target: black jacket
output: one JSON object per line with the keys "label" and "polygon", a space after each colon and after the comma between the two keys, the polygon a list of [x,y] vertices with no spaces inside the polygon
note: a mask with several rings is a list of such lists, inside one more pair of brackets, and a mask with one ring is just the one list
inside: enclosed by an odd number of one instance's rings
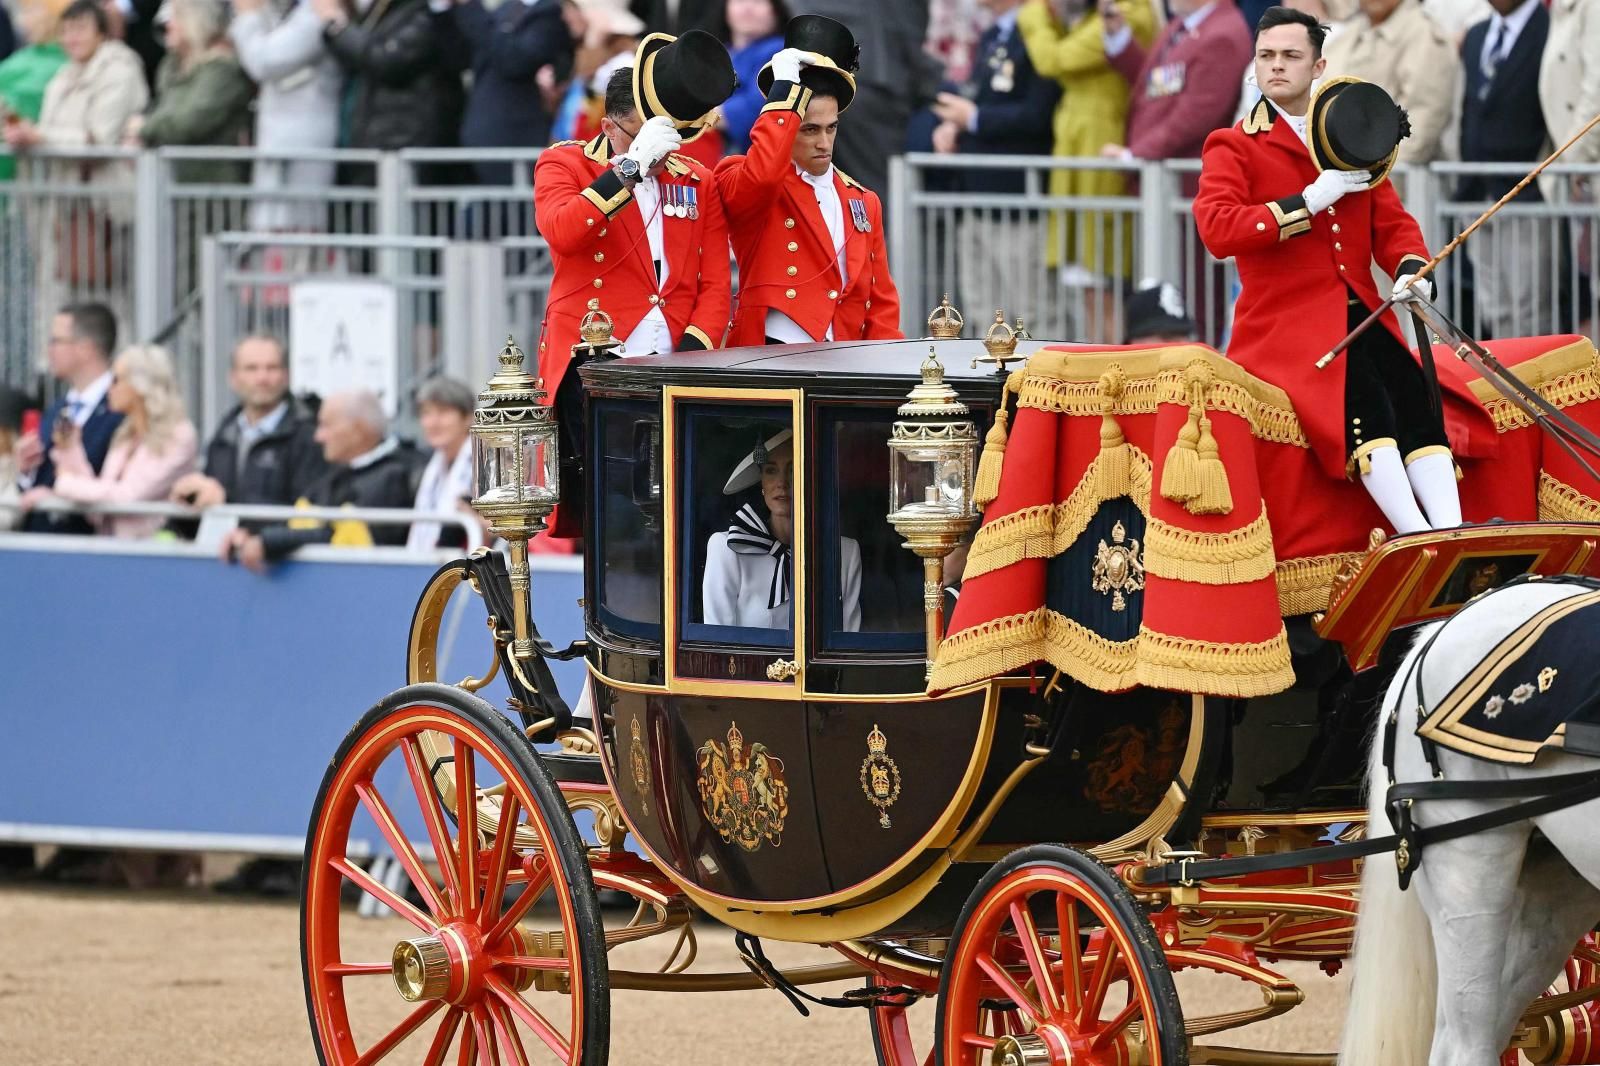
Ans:
{"label": "black jacket", "polygon": [[[404,443],[369,465],[356,469],[343,465],[328,468],[305,494],[311,504],[318,507],[409,508],[413,506],[424,463],[415,449]],[[291,528],[287,525],[274,525],[260,531],[268,560],[280,560],[302,545],[329,543],[334,531],[329,523],[319,522],[312,528]],[[410,527],[403,525],[371,525],[370,530],[373,542],[378,545],[405,545]]]}
{"label": "black jacket", "polygon": [[[535,75],[545,66],[563,66],[570,61],[574,46],[561,14],[562,0],[536,0],[532,5],[519,0],[506,0],[491,13],[480,0],[466,0],[451,7],[449,28],[459,35],[464,61],[472,70],[472,84],[461,129],[461,144],[466,147],[507,147],[540,148],[549,144],[551,117],[545,109]],[[510,184],[512,166],[502,162],[481,162],[473,165],[481,183]]]}
{"label": "black jacket", "polygon": [[289,410],[276,428],[258,440],[245,456],[241,467],[239,453],[238,406],[228,412],[207,447],[204,470],[225,488],[227,503],[289,505],[305,495],[327,468],[320,446],[314,441],[316,410],[312,402],[291,397]]}
{"label": "black jacket", "polygon": [[342,141],[346,147],[393,150],[411,147],[455,147],[464,100],[460,69],[453,64],[426,0],[376,0],[370,11],[337,32],[324,32],[326,45],[349,75]]}
{"label": "black jacket", "polygon": [[[980,38],[974,65],[975,90],[972,97],[979,108],[976,131],[962,134],[959,148],[964,154],[1049,155],[1053,141],[1053,115],[1061,93],[1059,82],[1037,76],[1018,29],[1014,28],[1003,42],[997,27],[990,27]],[[963,175],[965,190],[970,192],[1023,193],[1026,175],[1021,171],[973,169]]]}
{"label": "black jacket", "polygon": [[[1460,129],[1460,155],[1463,162],[1513,162],[1533,164],[1543,157],[1547,133],[1538,91],[1540,66],[1549,30],[1549,14],[1538,0],[1529,0],[1537,7],[1496,70],[1492,81],[1486,81],[1480,68],[1491,20],[1481,21],[1468,30],[1461,49],[1465,76],[1465,92]],[[1521,175],[1508,174],[1463,178],[1458,188],[1458,198],[1468,200],[1494,200],[1509,192]],[[1517,197],[1525,202],[1542,199],[1538,182],[1533,182]]]}

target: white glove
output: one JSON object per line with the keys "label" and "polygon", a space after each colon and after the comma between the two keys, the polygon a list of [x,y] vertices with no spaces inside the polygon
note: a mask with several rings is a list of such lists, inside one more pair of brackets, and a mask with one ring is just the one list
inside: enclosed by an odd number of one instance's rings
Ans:
{"label": "white glove", "polygon": [[1370,181],[1371,175],[1369,171],[1324,170],[1315,181],[1304,189],[1302,195],[1311,214],[1318,214],[1330,207],[1347,193],[1364,189]]}
{"label": "white glove", "polygon": [[1391,292],[1397,302],[1411,302],[1419,298],[1431,301],[1434,294],[1434,288],[1431,279],[1425,277],[1418,279],[1415,274],[1406,274],[1398,277]]}
{"label": "white glove", "polygon": [[785,48],[776,53],[769,62],[775,81],[798,82],[802,66],[812,66],[815,60],[813,54],[797,48]]}
{"label": "white glove", "polygon": [[674,126],[671,119],[664,116],[657,116],[645,121],[625,155],[638,163],[642,174],[649,172],[669,154],[681,146],[683,136]]}

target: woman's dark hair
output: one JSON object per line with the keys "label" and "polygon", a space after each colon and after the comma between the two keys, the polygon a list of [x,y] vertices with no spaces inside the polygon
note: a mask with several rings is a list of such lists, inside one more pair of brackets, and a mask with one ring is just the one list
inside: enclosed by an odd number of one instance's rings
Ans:
{"label": "woman's dark hair", "polygon": [[84,19],[92,19],[100,36],[110,36],[110,24],[107,14],[96,0],[74,0],[61,13],[59,22]]}
{"label": "woman's dark hair", "polygon": [[1259,39],[1260,34],[1265,31],[1282,25],[1297,24],[1306,28],[1314,56],[1320,58],[1328,29],[1313,16],[1305,12],[1282,6],[1275,6],[1267,9],[1258,22],[1255,29],[1255,37]]}
{"label": "woman's dark hair", "polygon": [[[732,35],[726,12],[727,8],[727,0],[723,0],[714,12],[705,18],[703,28],[714,35],[725,45],[731,46]],[[792,17],[786,0],[768,0],[774,14],[775,22],[775,35],[781,35]]]}

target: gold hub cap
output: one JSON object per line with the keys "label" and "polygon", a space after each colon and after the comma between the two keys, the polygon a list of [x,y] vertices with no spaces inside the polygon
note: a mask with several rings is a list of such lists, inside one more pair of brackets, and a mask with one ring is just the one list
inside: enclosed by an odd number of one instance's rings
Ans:
{"label": "gold hub cap", "polygon": [[1000,1036],[992,1052],[990,1066],[1052,1066],[1053,1062],[1049,1046],[1041,1036],[1034,1034]]}
{"label": "gold hub cap", "polygon": [[435,936],[426,936],[398,942],[392,956],[392,972],[395,983],[401,997],[409,1002],[443,999],[449,989],[452,968],[449,954],[440,938]]}

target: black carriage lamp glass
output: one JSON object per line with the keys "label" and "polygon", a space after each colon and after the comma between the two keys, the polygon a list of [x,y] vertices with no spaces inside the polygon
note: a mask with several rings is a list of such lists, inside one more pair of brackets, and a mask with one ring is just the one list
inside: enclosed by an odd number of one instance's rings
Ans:
{"label": "black carriage lamp glass", "polygon": [[510,557],[509,573],[515,607],[513,654],[522,660],[534,656],[527,615],[528,572],[527,541],[542,530],[559,497],[559,464],[558,427],[539,380],[525,371],[523,351],[509,338],[499,357],[499,369],[479,396],[472,427],[475,476],[473,508],[486,520],[492,532],[508,542]]}
{"label": "black carriage lamp glass", "polygon": [[888,519],[912,551],[924,560],[924,602],[927,642],[927,677],[931,677],[933,663],[943,632],[944,560],[978,520],[973,498],[978,436],[968,408],[944,379],[944,369],[932,347],[921,368],[922,379],[899,409],[890,437],[890,512]]}

